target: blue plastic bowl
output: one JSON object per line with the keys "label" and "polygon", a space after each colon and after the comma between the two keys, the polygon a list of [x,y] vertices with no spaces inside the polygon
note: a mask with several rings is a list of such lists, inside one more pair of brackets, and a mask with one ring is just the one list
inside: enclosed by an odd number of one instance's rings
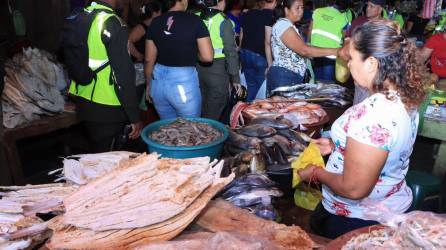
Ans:
{"label": "blue plastic bowl", "polygon": [[169,124],[177,119],[169,119],[157,121],[146,126],[142,131],[141,135],[143,140],[148,146],[148,152],[155,152],[160,153],[162,157],[171,158],[175,158],[180,159],[197,157],[208,156],[212,159],[218,159],[221,154],[225,140],[227,139],[229,134],[227,129],[224,124],[221,123],[214,120],[203,118],[184,118],[191,121],[206,123],[221,131],[224,135],[211,143],[194,146],[169,146],[161,144],[149,138],[149,134],[159,129],[159,127]]}

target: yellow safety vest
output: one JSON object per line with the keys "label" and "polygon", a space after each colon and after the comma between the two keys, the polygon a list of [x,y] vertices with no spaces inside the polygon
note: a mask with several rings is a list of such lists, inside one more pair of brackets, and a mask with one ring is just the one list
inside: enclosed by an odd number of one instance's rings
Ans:
{"label": "yellow safety vest", "polygon": [[[121,104],[116,94],[114,84],[112,80],[111,74],[113,74],[111,67],[109,65],[97,73],[97,78],[87,85],[82,86],[72,81],[70,86],[69,93],[80,97],[95,103],[113,106],[120,106]],[[109,62],[106,48],[102,41],[102,33],[105,32],[104,25],[107,19],[116,15],[104,11],[97,14],[91,26],[88,37],[89,63],[89,67],[94,70]],[[105,10],[112,12],[111,8],[93,2],[92,5],[87,8],[88,11],[98,10]]]}
{"label": "yellow safety vest", "polygon": [[221,26],[223,22],[226,19],[224,15],[225,14],[219,13],[208,19],[203,21],[208,29],[209,31],[212,44],[214,51],[214,58],[224,58],[225,56],[223,52],[224,44],[223,45],[223,40],[221,37]]}
{"label": "yellow safety vest", "polygon": [[315,10],[313,14],[313,19],[311,37],[311,45],[324,48],[340,48],[343,43],[343,29],[348,23],[347,17],[345,13],[342,13],[333,7],[323,7]]}

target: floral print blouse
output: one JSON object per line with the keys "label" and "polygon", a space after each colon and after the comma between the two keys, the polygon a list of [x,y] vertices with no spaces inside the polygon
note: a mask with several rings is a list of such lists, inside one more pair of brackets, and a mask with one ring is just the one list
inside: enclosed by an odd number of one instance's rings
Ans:
{"label": "floral print blouse", "polygon": [[281,18],[272,26],[271,44],[274,61],[272,66],[277,66],[285,68],[289,70],[302,76],[304,76],[306,69],[306,64],[305,59],[298,54],[294,52],[290,49],[282,42],[281,37],[285,31],[292,27],[299,36],[301,35],[298,30],[287,18]]}
{"label": "floral print blouse", "polygon": [[334,194],[328,186],[323,185],[323,205],[326,210],[333,214],[355,218],[364,219],[363,214],[365,206],[362,202],[366,200],[381,202],[395,212],[403,213],[410,207],[412,200],[412,193],[405,180],[409,165],[409,158],[412,152],[417,133],[418,123],[418,113],[415,109],[409,113],[395,92],[389,94],[389,100],[384,94],[378,93],[374,94],[360,103],[351,107],[332,124],[331,135],[335,148],[327,163],[326,170],[333,173],[342,174],[344,165],[344,155],[347,136],[361,143],[388,151],[388,156],[377,183],[368,197],[362,200],[353,200]]}

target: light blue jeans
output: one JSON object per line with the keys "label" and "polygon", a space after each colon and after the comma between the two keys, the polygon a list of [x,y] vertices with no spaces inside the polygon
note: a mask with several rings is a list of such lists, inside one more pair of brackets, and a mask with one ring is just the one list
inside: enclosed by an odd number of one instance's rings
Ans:
{"label": "light blue jeans", "polygon": [[155,107],[161,119],[167,119],[181,117],[200,117],[201,113],[201,95],[199,85],[198,75],[195,67],[176,67],[166,66],[159,64],[155,64],[153,72],[153,77],[150,88],[150,93]]}

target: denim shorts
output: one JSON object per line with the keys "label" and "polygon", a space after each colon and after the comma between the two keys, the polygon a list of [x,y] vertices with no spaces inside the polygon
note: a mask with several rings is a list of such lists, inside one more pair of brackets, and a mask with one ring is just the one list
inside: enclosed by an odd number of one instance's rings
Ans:
{"label": "denim shorts", "polygon": [[155,107],[161,119],[167,119],[181,117],[200,117],[201,113],[201,96],[197,71],[195,67],[176,67],[166,66],[159,64],[155,64],[153,72],[153,77],[150,88],[150,93]]}

